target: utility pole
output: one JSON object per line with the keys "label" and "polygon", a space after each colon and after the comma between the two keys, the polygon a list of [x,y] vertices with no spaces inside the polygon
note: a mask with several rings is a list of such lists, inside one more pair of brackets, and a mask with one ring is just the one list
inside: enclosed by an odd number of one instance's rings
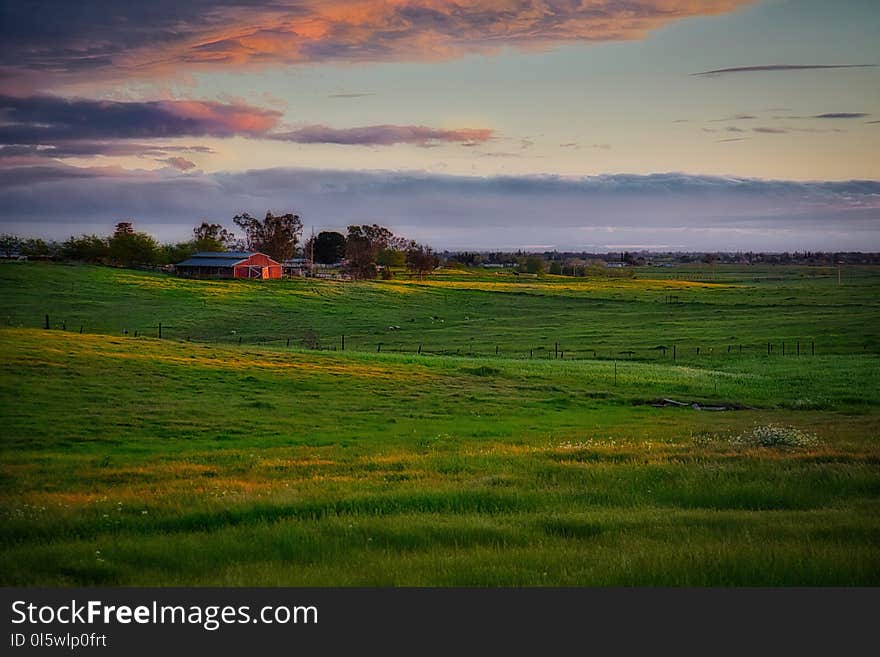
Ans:
{"label": "utility pole", "polygon": [[311,227],[310,252],[310,265],[311,277],[314,278],[315,274],[314,249],[315,243],[315,239],[314,226]]}

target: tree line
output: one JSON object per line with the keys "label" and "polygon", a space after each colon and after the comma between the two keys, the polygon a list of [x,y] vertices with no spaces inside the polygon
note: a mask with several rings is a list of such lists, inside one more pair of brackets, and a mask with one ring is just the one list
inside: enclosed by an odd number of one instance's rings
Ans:
{"label": "tree line", "polygon": [[169,265],[178,263],[199,252],[253,251],[263,253],[280,262],[289,261],[301,255],[306,261],[343,268],[355,278],[367,279],[392,276],[394,269],[404,267],[420,277],[427,275],[440,264],[440,258],[431,247],[396,235],[388,229],[377,224],[348,226],[346,234],[333,231],[323,231],[302,243],[303,224],[300,216],[294,213],[274,214],[268,211],[262,220],[245,213],[234,216],[233,223],[243,232],[240,238],[220,224],[204,221],[193,228],[191,239],[184,242],[161,244],[149,233],[136,230],[132,221],[118,221],[112,234],[105,236],[90,234],[74,236],[63,242],[47,241],[37,238],[21,238],[10,234],[0,235],[0,251],[5,257],[21,256],[72,260],[90,263],[129,267]]}

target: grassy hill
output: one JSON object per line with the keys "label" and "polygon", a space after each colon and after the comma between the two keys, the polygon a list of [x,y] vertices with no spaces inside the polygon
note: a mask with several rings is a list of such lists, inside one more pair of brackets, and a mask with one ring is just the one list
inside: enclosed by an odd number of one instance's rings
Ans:
{"label": "grassy hill", "polygon": [[[350,284],[288,280],[270,283],[186,281],[159,274],[93,267],[16,263],[0,266],[0,331],[2,454],[0,469],[0,580],[3,584],[460,585],[662,584],[666,585],[877,584],[880,580],[880,442],[880,358],[878,352],[878,271],[854,269],[843,282],[816,269],[735,269],[647,272],[639,279],[525,279],[474,272],[453,272],[430,279]],[[718,411],[655,404],[662,398],[737,409]],[[801,341],[801,356],[781,353],[781,339]],[[677,345],[676,360],[651,347]],[[41,328],[47,312],[53,329]]]}

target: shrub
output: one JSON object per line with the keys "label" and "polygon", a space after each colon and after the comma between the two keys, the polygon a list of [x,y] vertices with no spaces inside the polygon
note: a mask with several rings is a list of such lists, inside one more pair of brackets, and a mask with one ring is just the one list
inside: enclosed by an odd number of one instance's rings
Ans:
{"label": "shrub", "polygon": [[756,426],[749,431],[731,438],[730,444],[734,446],[747,447],[761,447],[796,448],[811,447],[820,444],[819,438],[814,434],[808,433],[794,427],[770,424]]}

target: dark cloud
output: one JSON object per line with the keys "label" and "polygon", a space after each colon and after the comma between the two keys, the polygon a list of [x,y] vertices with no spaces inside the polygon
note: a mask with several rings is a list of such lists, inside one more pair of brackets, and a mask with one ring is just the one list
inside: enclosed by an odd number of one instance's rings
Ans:
{"label": "dark cloud", "polygon": [[786,128],[770,127],[757,127],[752,129],[753,132],[767,134],[787,134],[790,130]]}
{"label": "dark cloud", "polygon": [[[73,157],[134,155],[160,157],[169,164],[168,153],[187,148],[138,143],[131,140],[210,136],[215,137],[241,136],[309,144],[326,144],[382,146],[404,143],[430,147],[444,142],[472,146],[492,139],[493,130],[483,128],[442,129],[413,125],[377,125],[339,129],[323,125],[311,125],[283,133],[271,132],[280,122],[281,112],[237,103],[180,100],[164,101],[128,102],[60,98],[53,96],[14,97],[0,95],[0,157],[23,156],[63,159]],[[211,149],[200,147],[204,153]]]}
{"label": "dark cloud", "polygon": [[36,96],[20,97],[0,95],[0,144],[56,144],[60,142],[92,140],[168,138],[191,136],[231,137],[236,135],[255,136],[263,134],[278,125],[281,112],[241,104],[191,100],[131,102],[62,98],[54,96]]}
{"label": "dark cloud", "polygon": [[179,156],[172,157],[159,159],[157,161],[164,163],[180,171],[187,171],[196,168],[196,164],[191,161]]}
{"label": "dark cloud", "polygon": [[871,115],[867,113],[857,112],[831,112],[815,115],[811,118],[822,119],[850,119],[863,118]]}
{"label": "dark cloud", "polygon": [[278,169],[225,173],[128,172],[57,167],[21,167],[0,172],[0,203],[4,209],[0,230],[59,237],[88,230],[108,230],[120,216],[133,217],[138,226],[168,240],[187,237],[196,216],[222,222],[241,212],[296,210],[317,228],[343,229],[347,224],[377,221],[404,235],[445,248],[495,248],[552,243],[562,248],[576,248],[583,243],[675,243],[689,249],[880,249],[880,181],[800,182],[690,175],[675,173],[644,175],[619,174],[576,178],[553,176],[466,177],[406,172],[360,172]]}
{"label": "dark cloud", "polygon": [[272,139],[307,144],[335,144],[344,145],[385,146],[403,143],[422,145],[427,145],[439,142],[449,142],[467,145],[476,144],[488,141],[492,136],[493,130],[484,128],[439,129],[422,126],[379,125],[349,128],[333,128],[323,125],[310,125],[288,132],[270,135]]}
{"label": "dark cloud", "polygon": [[813,119],[851,119],[864,118],[870,116],[870,113],[858,112],[829,112],[815,115],[782,115],[772,117],[775,119],[796,120]]}
{"label": "dark cloud", "polygon": [[122,156],[158,157],[180,152],[191,153],[209,154],[214,153],[213,149],[205,146],[182,146],[163,144],[149,144],[126,141],[113,141],[109,142],[93,141],[71,141],[48,145],[28,144],[0,145],[0,159],[15,157],[25,157],[49,159],[84,158],[99,156],[117,157]]}
{"label": "dark cloud", "polygon": [[690,74],[694,76],[716,76],[737,73],[780,71],[816,70],[829,69],[867,68],[877,66],[873,64],[847,64],[843,65],[764,65],[724,68],[705,71]]}

